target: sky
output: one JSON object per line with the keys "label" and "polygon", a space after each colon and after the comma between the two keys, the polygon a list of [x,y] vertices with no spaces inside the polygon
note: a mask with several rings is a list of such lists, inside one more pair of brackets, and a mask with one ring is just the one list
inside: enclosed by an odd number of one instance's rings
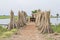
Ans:
{"label": "sky", "polygon": [[57,13],[60,14],[60,0],[0,0],[0,15],[9,15],[11,10],[13,10],[14,14],[17,15],[18,15],[18,11],[23,11],[21,10],[26,11],[27,14],[30,15],[31,15],[31,11],[37,9],[39,9],[43,11],[49,11],[50,10],[51,11],[51,15],[56,15]]}

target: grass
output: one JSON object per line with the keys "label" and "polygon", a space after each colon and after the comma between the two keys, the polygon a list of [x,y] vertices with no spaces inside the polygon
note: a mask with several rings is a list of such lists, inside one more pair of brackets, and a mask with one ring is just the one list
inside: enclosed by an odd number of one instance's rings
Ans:
{"label": "grass", "polygon": [[[0,19],[9,19],[10,18],[9,14],[8,16],[4,15],[0,15]],[[17,20],[18,16],[13,17]],[[27,16],[27,18],[30,18],[30,16]]]}
{"label": "grass", "polygon": [[[2,15],[1,14],[0,19],[9,19],[11,17],[9,16]],[[15,16],[15,19],[17,19],[17,16]]]}
{"label": "grass", "polygon": [[56,25],[51,25],[52,28],[54,32],[60,33],[60,24],[58,25],[54,26]]}
{"label": "grass", "polygon": [[52,38],[48,38],[48,40],[55,40]]}
{"label": "grass", "polygon": [[10,16],[6,16],[2,15],[4,16],[0,16],[0,19],[5,19],[10,18]]}
{"label": "grass", "polygon": [[4,32],[2,36],[0,37],[4,38],[9,37],[14,34],[17,30],[15,29],[10,30],[12,31],[8,31]]}
{"label": "grass", "polygon": [[9,31],[5,28],[4,29],[1,25],[0,28],[0,38],[4,38],[9,37],[15,33],[16,31],[17,33],[17,29],[13,29]]}

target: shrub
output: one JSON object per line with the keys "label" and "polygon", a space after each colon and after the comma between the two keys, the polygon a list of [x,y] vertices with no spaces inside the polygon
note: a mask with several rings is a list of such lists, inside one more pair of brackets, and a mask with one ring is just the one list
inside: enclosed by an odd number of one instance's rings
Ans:
{"label": "shrub", "polygon": [[7,37],[11,36],[13,33],[14,32],[8,31],[2,34],[5,35]]}
{"label": "shrub", "polygon": [[16,31],[17,33],[17,29],[13,29],[9,31],[5,28],[1,26],[0,27],[0,37],[3,38],[9,37],[15,33]]}
{"label": "shrub", "polygon": [[18,30],[16,29],[12,29],[11,32],[16,32]]}

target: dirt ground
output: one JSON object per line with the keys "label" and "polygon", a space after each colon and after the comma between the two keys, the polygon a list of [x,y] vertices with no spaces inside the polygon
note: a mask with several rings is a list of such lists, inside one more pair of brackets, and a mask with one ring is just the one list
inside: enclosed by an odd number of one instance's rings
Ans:
{"label": "dirt ground", "polygon": [[[9,38],[5,38],[4,40],[60,40],[60,35],[48,34],[40,34],[38,30],[37,31],[37,27],[35,27],[35,23],[31,22],[32,23],[27,23],[27,26],[23,27],[25,28],[19,29],[19,30],[17,34],[18,35],[14,35]],[[0,40],[1,40],[1,39],[0,38]]]}

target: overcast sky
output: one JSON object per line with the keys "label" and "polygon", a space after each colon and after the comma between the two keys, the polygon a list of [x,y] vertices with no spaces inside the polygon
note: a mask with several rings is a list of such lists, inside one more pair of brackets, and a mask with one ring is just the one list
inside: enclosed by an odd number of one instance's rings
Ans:
{"label": "overcast sky", "polygon": [[9,15],[11,9],[12,10],[13,10],[15,14],[16,15],[17,15],[19,10],[21,11],[22,10],[26,11],[28,15],[31,15],[31,11],[35,9],[48,10],[50,10],[52,15],[56,15],[56,13],[59,13],[60,15],[60,0],[0,0],[0,15]]}

